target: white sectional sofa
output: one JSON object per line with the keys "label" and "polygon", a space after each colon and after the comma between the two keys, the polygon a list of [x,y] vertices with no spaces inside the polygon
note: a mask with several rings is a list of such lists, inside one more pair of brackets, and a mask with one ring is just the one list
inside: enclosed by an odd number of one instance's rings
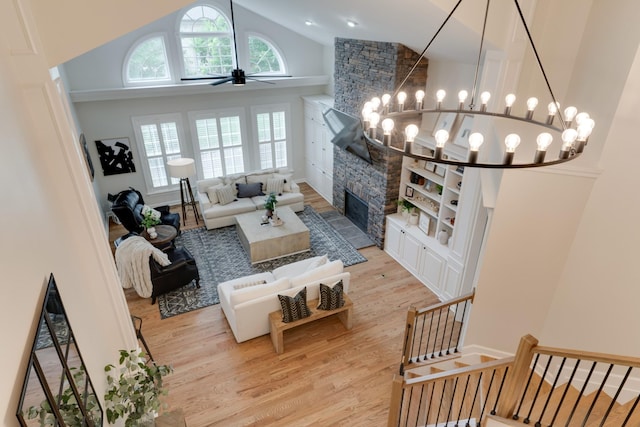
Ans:
{"label": "white sectional sofa", "polygon": [[270,272],[260,273],[224,282],[218,285],[218,291],[221,307],[235,338],[238,343],[270,333],[268,314],[281,309],[277,294],[295,296],[302,288],[307,287],[307,301],[319,299],[319,284],[332,285],[342,279],[344,292],[348,293],[350,277],[350,273],[343,270],[343,264],[341,260],[329,261],[325,255],[303,260],[277,268]]}
{"label": "white sectional sofa", "polygon": [[[264,201],[270,190],[267,186],[280,179],[284,179],[284,184],[281,189],[283,191],[277,191],[277,207],[289,206],[295,213],[304,209],[304,197],[298,186],[292,179],[292,172],[287,170],[280,170],[276,171],[263,171],[252,173],[230,176],[223,178],[214,178],[197,181],[197,195],[201,212],[207,229],[211,229],[228,226],[235,225],[235,215],[252,211],[264,209]],[[249,186],[258,182],[262,183],[262,191],[265,195],[252,195],[248,197],[238,197],[238,185]],[[236,200],[226,204],[217,197],[218,190],[227,185],[231,186]]]}

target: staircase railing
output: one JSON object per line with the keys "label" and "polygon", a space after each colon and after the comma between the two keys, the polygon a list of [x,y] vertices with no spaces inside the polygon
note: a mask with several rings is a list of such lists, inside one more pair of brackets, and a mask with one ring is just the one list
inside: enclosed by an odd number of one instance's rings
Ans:
{"label": "staircase railing", "polygon": [[388,426],[472,426],[480,426],[488,414],[512,419],[538,427],[565,426],[640,427],[640,395],[637,386],[630,386],[631,379],[638,381],[639,358],[628,357],[538,346],[538,340],[528,334],[521,339],[516,355],[512,357],[413,378],[396,375],[393,381]]}
{"label": "staircase railing", "polygon": [[475,294],[475,290],[470,293],[451,300],[418,310],[412,306],[408,309],[404,338],[402,358],[400,366],[400,375],[404,375],[404,371],[409,365],[428,361],[453,354],[458,353],[465,321],[468,317]]}

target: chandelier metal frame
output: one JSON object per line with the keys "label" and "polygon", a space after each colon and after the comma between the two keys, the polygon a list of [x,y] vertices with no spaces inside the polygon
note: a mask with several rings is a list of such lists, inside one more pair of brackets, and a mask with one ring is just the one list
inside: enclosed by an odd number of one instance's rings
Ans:
{"label": "chandelier metal frame", "polygon": [[[424,108],[424,90],[416,91],[415,109],[405,109],[406,94],[402,92],[402,88],[463,0],[458,1],[436,32],[392,95],[385,94],[381,98],[375,97],[364,105],[362,115],[365,138],[372,143],[400,152],[409,157],[439,163],[463,166],[498,169],[529,168],[560,164],[576,159],[584,150],[595,123],[586,112],[579,113],[575,107],[567,107],[562,115],[557,101],[521,9],[518,0],[513,0],[552,101],[548,106],[548,114],[545,121],[534,120],[534,110],[538,103],[537,98],[528,98],[527,103],[527,111],[525,116],[512,115],[512,107],[516,96],[512,94],[507,95],[503,112],[489,111],[487,105],[491,95],[487,92],[480,94],[481,102],[480,108],[476,109],[475,99],[477,95],[479,74],[490,2],[487,0],[471,95],[469,104],[465,105],[468,94],[465,90],[458,92],[458,109],[442,108],[442,103],[446,94],[444,90],[438,90],[436,104],[433,108]],[[531,162],[514,162],[515,150],[520,143],[520,135],[510,133],[505,139],[506,147],[502,162],[498,163],[478,161],[478,152],[484,138],[479,132],[472,133],[469,138],[470,145],[468,158],[464,160],[457,160],[444,155],[444,148],[449,139],[449,132],[443,129],[435,131],[436,144],[432,155],[412,152],[412,146],[420,128],[414,124],[407,125],[404,132],[405,139],[403,148],[391,145],[391,133],[395,125],[393,119],[409,120],[414,115],[453,113],[475,116],[485,116],[525,122],[546,130],[536,137],[537,149]],[[546,129],[561,134],[562,145],[557,158],[546,159],[547,149],[552,142],[553,136]],[[382,128],[382,140],[378,139],[378,128],[380,124]],[[394,110],[391,104],[391,99],[397,99]],[[557,116],[559,125],[554,125],[554,120]]]}

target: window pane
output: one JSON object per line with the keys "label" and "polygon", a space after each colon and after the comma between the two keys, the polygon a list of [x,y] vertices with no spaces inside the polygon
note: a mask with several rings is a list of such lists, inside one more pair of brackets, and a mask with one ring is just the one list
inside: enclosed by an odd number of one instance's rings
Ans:
{"label": "window pane", "polygon": [[[220,126],[221,130],[222,142],[223,146],[226,147],[241,145],[242,141],[241,142],[240,120],[238,116],[232,117],[224,117],[220,118]],[[226,159],[226,153],[225,156]]]}
{"label": "window pane", "polygon": [[158,134],[157,127],[154,123],[150,125],[141,125],[141,132],[143,139],[145,152],[146,156],[156,156],[162,154],[159,136]]}
{"label": "window pane", "polygon": [[259,148],[260,152],[260,169],[268,169],[273,167],[272,152],[270,142],[265,144],[260,144]]}
{"label": "window pane", "polygon": [[258,137],[258,142],[267,142],[271,141],[270,115],[269,113],[262,113],[257,115],[256,119],[257,123]]}
{"label": "window pane", "polygon": [[208,149],[219,148],[219,142],[218,137],[217,124],[215,119],[203,119],[201,120],[196,120],[196,128],[199,146],[203,150]]}
{"label": "window pane", "polygon": [[185,75],[190,76],[225,75],[230,74],[233,68],[233,53],[231,39],[229,36],[206,37],[202,36],[193,37],[189,36],[182,36],[181,38],[183,57],[185,68]]}
{"label": "window pane", "polygon": [[218,11],[213,8],[205,6],[196,6],[185,13],[181,20],[180,27],[180,32],[228,32],[230,31],[228,22]]}
{"label": "window pane", "polygon": [[278,141],[274,143],[275,147],[275,153],[276,167],[280,168],[281,167],[287,167],[287,152],[286,141]]}
{"label": "window pane", "polygon": [[127,68],[127,79],[130,81],[142,81],[165,80],[170,78],[167,63],[166,51],[162,37],[155,37],[143,42],[135,48],[128,61]]}
{"label": "window pane", "polygon": [[204,179],[210,178],[219,177],[223,175],[222,162],[219,150],[213,150],[211,151],[205,151],[200,154],[203,172]]}
{"label": "window pane", "polygon": [[279,112],[273,112],[273,122],[274,140],[281,140],[286,139],[285,113],[283,110]]}
{"label": "window pane", "polygon": [[226,170],[226,174],[231,174],[240,173],[244,172],[244,164],[242,152],[242,147],[235,147],[233,148],[224,148],[224,158]]}
{"label": "window pane", "polygon": [[249,72],[266,74],[271,73],[280,73],[284,72],[284,68],[278,53],[272,45],[264,39],[253,36],[248,37],[250,60]]}
{"label": "window pane", "polygon": [[165,171],[164,161],[162,157],[156,157],[148,159],[149,170],[152,180],[153,187],[159,187],[167,185],[167,175]]}
{"label": "window pane", "polygon": [[173,154],[180,153],[180,147],[178,135],[177,130],[177,126],[175,122],[171,122],[167,123],[161,123],[161,128],[164,145],[166,154]]}

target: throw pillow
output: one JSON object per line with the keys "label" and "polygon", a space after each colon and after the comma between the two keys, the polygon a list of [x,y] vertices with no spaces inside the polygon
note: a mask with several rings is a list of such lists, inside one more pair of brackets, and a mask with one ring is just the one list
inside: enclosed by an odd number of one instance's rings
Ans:
{"label": "throw pillow", "polygon": [[225,185],[220,188],[216,189],[216,193],[220,204],[222,205],[226,205],[236,200],[232,187],[229,185]]}
{"label": "throw pillow", "polygon": [[282,321],[287,323],[302,319],[310,316],[311,312],[306,303],[306,287],[305,287],[293,297],[278,294],[278,296],[282,309],[283,316]]}
{"label": "throw pillow", "polygon": [[318,267],[327,263],[328,261],[328,255],[324,255],[316,258],[310,263],[305,271],[310,271]]}
{"label": "throw pillow", "polygon": [[234,193],[234,198],[235,196],[237,191],[236,184],[240,183],[241,184],[245,184],[247,183],[246,178],[247,177],[243,174],[239,175],[235,175],[225,177],[225,183],[231,186]]}
{"label": "throw pillow", "polygon": [[274,173],[273,176],[274,179],[284,179],[284,191],[287,192],[291,192],[291,183],[292,175],[291,173],[283,174],[278,173]]}
{"label": "throw pillow", "polygon": [[344,306],[343,288],[343,284],[342,279],[333,285],[333,287],[320,283],[319,288],[320,298],[320,302],[317,308],[321,310],[331,310],[339,308]]}
{"label": "throw pillow", "polygon": [[247,183],[254,183],[258,182],[262,183],[263,187],[264,188],[265,188],[267,180],[272,177],[272,173],[265,173],[261,174],[256,174],[248,175],[246,178]]}
{"label": "throw pillow", "polygon": [[266,280],[258,280],[256,281],[252,281],[244,283],[239,284],[235,284],[233,287],[234,290],[236,290],[254,286],[266,284]]}
{"label": "throw pillow", "polygon": [[218,197],[217,194],[217,189],[218,189],[224,186],[222,184],[219,184],[212,186],[207,189],[207,193],[209,200],[211,204],[215,204],[219,203]]}
{"label": "throw pillow", "polygon": [[285,179],[283,178],[271,178],[267,180],[266,185],[266,194],[275,193],[280,196],[284,190],[285,183]]}
{"label": "throw pillow", "polygon": [[250,198],[255,196],[264,195],[262,191],[262,185],[259,181],[255,183],[245,184],[240,183],[236,183],[237,195],[238,198]]}

